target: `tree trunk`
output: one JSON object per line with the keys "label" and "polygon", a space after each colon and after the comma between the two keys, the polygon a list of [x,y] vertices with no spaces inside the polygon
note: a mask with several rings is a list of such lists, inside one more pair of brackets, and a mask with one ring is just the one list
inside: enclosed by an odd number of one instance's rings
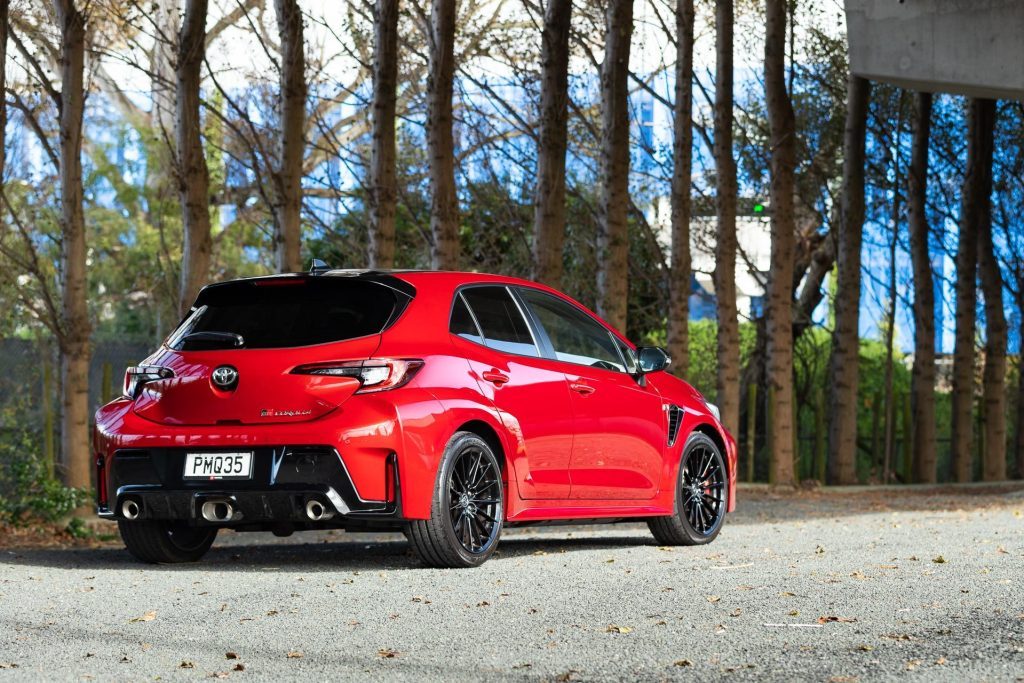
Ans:
{"label": "tree trunk", "polygon": [[433,0],[430,28],[429,54],[427,136],[432,194],[431,202],[432,266],[436,269],[456,269],[459,261],[458,210],[454,171],[453,111],[454,47],[456,13],[455,0]]}
{"label": "tree trunk", "polygon": [[278,98],[280,132],[277,165],[274,171],[274,214],[275,232],[274,236],[276,269],[281,272],[296,272],[301,270],[300,249],[301,244],[302,170],[304,151],[306,88],[302,13],[296,0],[274,0],[279,32],[281,58],[280,71],[280,88]]}
{"label": "tree trunk", "polygon": [[864,181],[866,124],[871,85],[866,79],[851,75],[848,82],[847,117],[844,141],[843,185],[838,219],[837,252],[837,287],[834,306],[835,318],[829,372],[830,407],[831,419],[829,436],[828,481],[833,484],[847,485],[856,483],[858,370],[859,364],[859,323],[862,237],[865,209]]}
{"label": "tree trunk", "polygon": [[913,450],[913,480],[922,483],[933,483],[937,480],[936,463],[935,394],[936,371],[935,366],[935,305],[934,282],[929,245],[929,225],[926,210],[929,145],[933,99],[932,93],[918,93],[917,98],[911,163],[908,178],[908,215],[910,250],[913,266],[914,288],[913,310],[915,325],[915,346],[912,376]]}
{"label": "tree trunk", "polygon": [[563,267],[563,249],[566,219],[565,194],[565,178],[568,108],[568,69],[572,0],[550,0],[546,6],[542,36],[540,123],[537,156],[537,180],[534,216],[533,257],[535,279],[556,288],[561,286]]}
{"label": "tree trunk", "polygon": [[610,324],[621,331],[626,330],[628,295],[628,281],[629,139],[630,128],[629,115],[628,71],[633,22],[633,0],[609,0],[606,15],[606,36],[605,53],[600,75],[602,104],[600,215],[598,229],[597,310]]}
{"label": "tree trunk", "polygon": [[[150,54],[150,94],[152,102],[150,124],[156,137],[156,148],[167,151],[173,146],[175,106],[175,53],[180,21],[181,0],[155,0],[151,3],[154,38],[154,42]],[[158,174],[164,178],[163,168],[147,169],[147,173]]]}
{"label": "tree trunk", "polygon": [[179,302],[179,312],[183,315],[188,312],[198,292],[209,276],[212,246],[209,206],[209,175],[201,139],[200,98],[201,69],[205,51],[205,24],[207,12],[207,0],[187,0],[184,18],[178,41],[178,58],[176,70],[176,112],[177,178],[184,233]]}
{"label": "tree trunk", "polygon": [[985,178],[987,170],[985,162],[986,147],[991,147],[992,125],[994,118],[994,101],[973,98],[970,102],[967,171],[964,179],[963,198],[958,241],[956,291],[956,327],[953,372],[952,417],[952,436],[951,443],[954,481],[964,482],[972,480],[972,454],[975,375],[975,351],[977,284],[977,265],[979,229],[985,214],[984,205],[988,203]]}
{"label": "tree trunk", "polygon": [[[0,0],[0,93],[6,93],[6,61],[8,37],[9,15],[9,0]],[[6,164],[6,125],[7,121],[6,96],[0,102],[0,182],[3,178]]]}
{"label": "tree trunk", "polygon": [[[690,233],[692,185],[691,173],[693,132],[692,123],[693,58],[695,17],[693,0],[678,0],[676,11],[677,42],[675,84],[673,154],[673,170],[671,190],[671,264],[669,274],[669,306],[667,339],[668,351],[673,360],[672,371],[678,376],[686,378],[689,368],[689,301],[692,273],[690,246]],[[737,371],[736,392],[740,391]],[[739,434],[738,429],[733,429],[732,434]]]}
{"label": "tree trunk", "polygon": [[[1015,475],[1017,479],[1024,479],[1024,360],[1024,354],[1020,354],[1018,361],[1018,382],[1016,439],[1016,468]],[[1024,278],[1018,277],[1018,299],[1017,303],[1018,307],[1019,325],[1018,339],[1024,340]]]}
{"label": "tree trunk", "polygon": [[68,486],[87,489],[91,487],[91,463],[89,441],[89,421],[88,382],[90,325],[87,302],[87,250],[83,206],[83,189],[81,151],[85,93],[84,88],[84,67],[86,18],[72,0],[54,0],[55,12],[61,33],[60,65],[61,73],[61,97],[59,107],[62,258],[61,263],[62,287],[62,309],[59,340],[61,356],[62,391],[61,442],[65,481]]}
{"label": "tree trunk", "polygon": [[713,284],[715,291],[717,326],[717,400],[724,426],[733,433],[737,433],[739,425],[740,383],[740,360],[736,281],[735,277],[737,249],[736,222],[738,188],[736,165],[733,155],[734,9],[732,0],[716,0],[716,78],[714,116],[714,155],[716,171],[716,218],[717,224]]}
{"label": "tree trunk", "polygon": [[793,338],[792,334],[793,280],[795,241],[795,187],[796,141],[795,116],[786,86],[785,52],[787,0],[766,0],[765,83],[770,136],[771,162],[770,200],[771,204],[771,271],[768,282],[766,315],[767,331],[767,377],[772,416],[772,422],[768,437],[771,460],[770,481],[777,486],[790,486],[794,484]]}
{"label": "tree trunk", "polygon": [[373,74],[372,137],[369,186],[369,198],[371,213],[368,264],[370,268],[387,269],[394,267],[396,218],[397,182],[396,172],[396,109],[397,105],[399,0],[377,0],[374,19],[375,36]]}
{"label": "tree trunk", "polygon": [[984,428],[983,432],[985,448],[981,452],[983,481],[1001,481],[1006,479],[1006,380],[1008,331],[1003,299],[1004,285],[999,261],[996,256],[992,232],[992,208],[991,204],[993,149],[993,135],[996,122],[996,106],[993,101],[988,107],[988,124],[983,132],[982,167],[983,182],[980,200],[982,204],[978,229],[978,270],[984,302],[986,335],[983,380]]}
{"label": "tree trunk", "polygon": [[902,145],[904,106],[904,91],[900,91],[896,126],[893,136],[894,149],[892,153],[893,173],[891,212],[891,234],[889,246],[888,277],[888,305],[886,313],[886,329],[885,333],[886,355],[884,374],[884,407],[885,423],[883,461],[881,471],[881,482],[888,485],[890,477],[890,469],[893,463],[895,433],[894,360],[895,331],[897,308],[897,279],[896,262],[900,221],[900,172],[900,152]]}

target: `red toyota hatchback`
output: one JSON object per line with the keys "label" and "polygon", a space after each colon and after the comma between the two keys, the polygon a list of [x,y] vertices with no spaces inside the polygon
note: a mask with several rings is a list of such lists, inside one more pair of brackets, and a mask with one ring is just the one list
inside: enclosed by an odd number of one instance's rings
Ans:
{"label": "red toyota hatchback", "polygon": [[704,545],[715,538],[735,504],[736,446],[711,405],[691,386],[665,372],[670,359],[660,348],[637,348],[579,303],[547,287],[518,279],[469,273],[345,271],[317,268],[313,272],[230,281],[204,287],[189,315],[152,356],[126,372],[123,396],[97,411],[95,439],[99,515],[116,520],[127,549],[141,561],[165,563],[197,560],[209,549],[219,529],[268,530],[280,535],[306,529],[403,530],[424,564],[441,567],[477,567],[495,551],[503,527],[548,522],[645,520],[660,544]]}

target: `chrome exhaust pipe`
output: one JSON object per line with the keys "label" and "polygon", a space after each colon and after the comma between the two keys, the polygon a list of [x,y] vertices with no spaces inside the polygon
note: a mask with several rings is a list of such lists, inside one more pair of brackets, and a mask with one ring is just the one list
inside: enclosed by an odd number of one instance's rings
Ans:
{"label": "chrome exhaust pipe", "polygon": [[308,519],[315,522],[329,520],[334,516],[334,512],[328,509],[323,503],[316,499],[311,499],[306,502],[305,512]]}
{"label": "chrome exhaust pipe", "polygon": [[134,520],[138,519],[141,513],[141,508],[138,502],[135,499],[129,498],[122,503],[121,510],[123,517],[128,520]]}
{"label": "chrome exhaust pipe", "polygon": [[234,514],[234,508],[231,502],[227,500],[220,499],[216,500],[208,500],[202,503],[201,514],[204,520],[210,522],[221,523],[231,520]]}

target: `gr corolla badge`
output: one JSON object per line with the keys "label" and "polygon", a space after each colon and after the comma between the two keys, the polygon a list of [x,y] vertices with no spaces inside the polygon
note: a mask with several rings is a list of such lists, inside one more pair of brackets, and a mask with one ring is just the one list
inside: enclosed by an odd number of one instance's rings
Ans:
{"label": "gr corolla badge", "polygon": [[583,306],[550,288],[517,279],[466,273],[424,272],[323,271],[225,282],[204,287],[188,316],[155,353],[125,374],[124,395],[97,411],[95,440],[99,515],[117,520],[124,543],[134,556],[148,562],[196,561],[208,550],[219,528],[287,533],[306,529],[403,530],[425,565],[448,567],[478,566],[495,551],[503,527],[555,520],[645,520],[660,544],[710,543],[735,505],[736,447],[711,406],[691,386],[665,372],[669,359],[661,349],[635,346]]}

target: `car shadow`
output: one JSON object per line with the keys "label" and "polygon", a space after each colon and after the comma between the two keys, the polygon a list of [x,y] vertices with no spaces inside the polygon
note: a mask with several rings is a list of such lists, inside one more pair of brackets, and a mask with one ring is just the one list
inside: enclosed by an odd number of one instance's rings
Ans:
{"label": "car shadow", "polygon": [[[158,571],[185,572],[198,570],[250,572],[254,570],[269,571],[335,572],[348,571],[429,570],[419,561],[408,542],[397,534],[389,538],[360,541],[358,535],[345,535],[342,540],[314,539],[310,542],[282,542],[267,535],[265,543],[240,541],[215,545],[202,560],[196,563],[173,565],[149,565],[136,561],[125,549],[113,547],[87,548],[54,548],[10,550],[0,556],[0,565],[58,568],[68,570]],[[638,532],[634,535],[587,537],[569,537],[555,534],[504,537],[490,563],[497,563],[535,555],[601,550],[654,545],[654,540]]]}

